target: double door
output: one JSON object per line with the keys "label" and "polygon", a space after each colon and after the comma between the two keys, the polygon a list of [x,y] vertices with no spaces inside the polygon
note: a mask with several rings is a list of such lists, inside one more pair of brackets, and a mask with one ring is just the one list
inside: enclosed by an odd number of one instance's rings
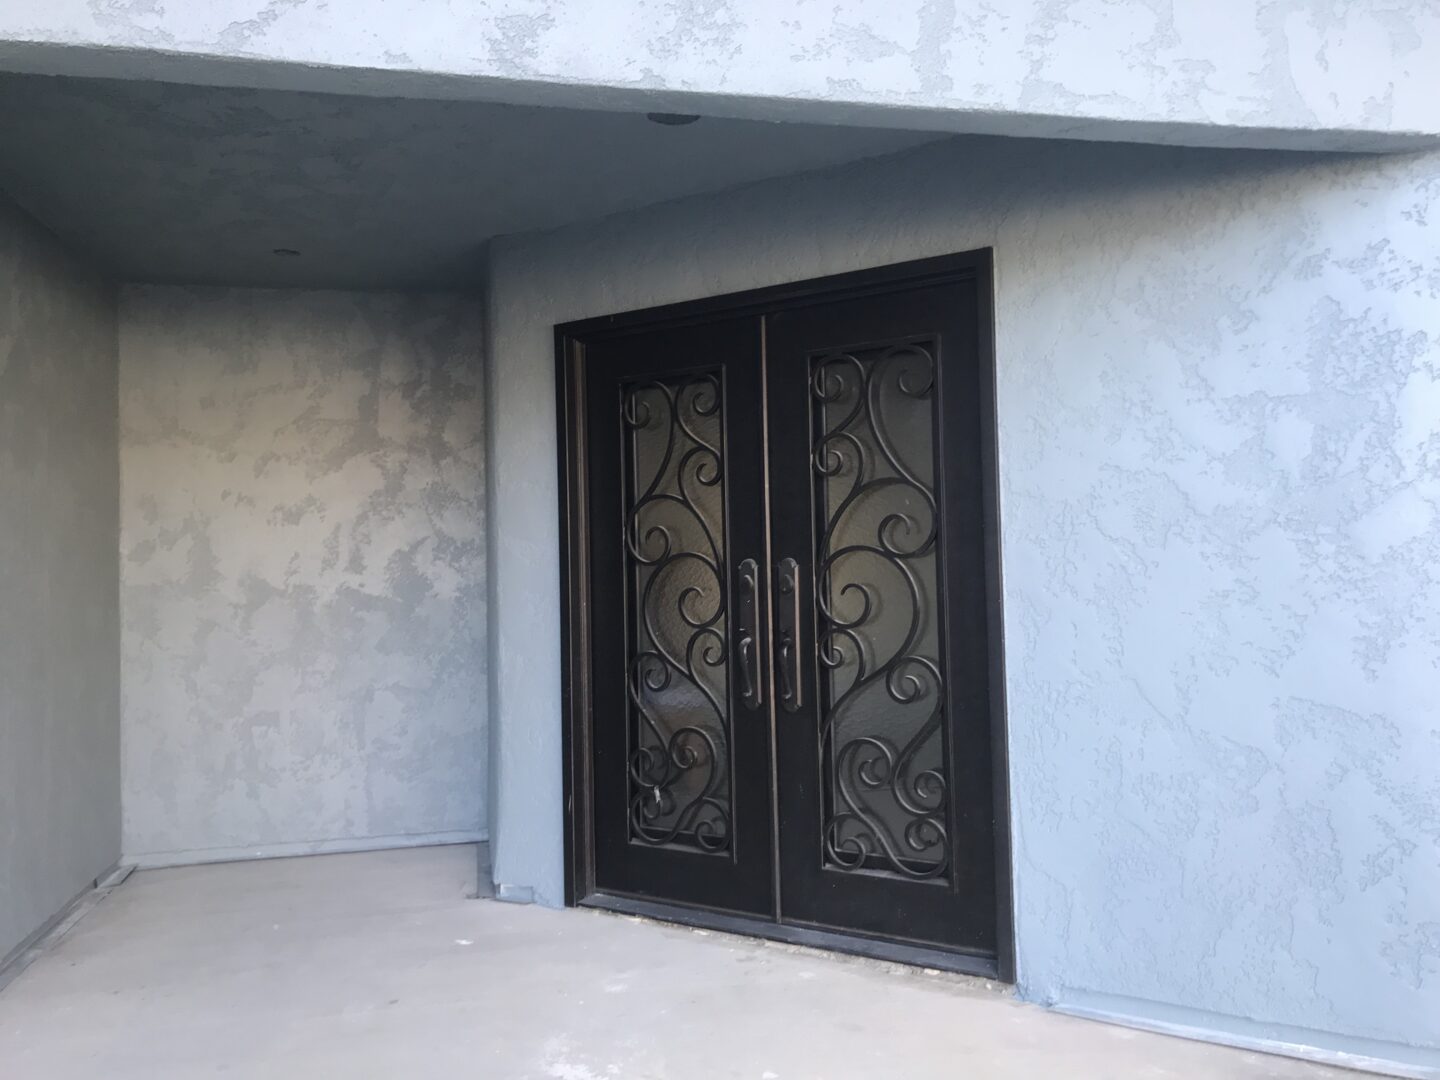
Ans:
{"label": "double door", "polygon": [[571,811],[576,823],[575,900],[614,907],[637,902],[695,921],[776,931],[889,955],[938,950],[994,972],[1003,966],[995,756],[993,519],[989,481],[988,260],[963,257],[561,328],[570,430],[572,641]]}

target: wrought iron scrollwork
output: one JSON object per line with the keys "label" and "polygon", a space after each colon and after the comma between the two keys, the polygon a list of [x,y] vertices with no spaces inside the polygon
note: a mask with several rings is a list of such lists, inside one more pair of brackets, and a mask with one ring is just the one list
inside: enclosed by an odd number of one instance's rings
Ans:
{"label": "wrought iron scrollwork", "polygon": [[629,385],[622,395],[622,415],[629,445],[624,546],[634,608],[628,684],[631,712],[629,814],[632,840],[655,845],[679,843],[711,852],[727,851],[731,842],[727,645],[723,536],[722,388],[717,374],[701,372],[675,382],[651,381]]}
{"label": "wrought iron scrollwork", "polygon": [[812,357],[811,392],[817,438],[813,446],[819,540],[816,560],[817,656],[824,673],[820,741],[826,781],[823,845],[827,864],[841,869],[889,872],[912,878],[936,878],[949,870],[943,676],[937,660],[938,516],[933,481],[933,411],[935,360],[927,346],[913,341]]}

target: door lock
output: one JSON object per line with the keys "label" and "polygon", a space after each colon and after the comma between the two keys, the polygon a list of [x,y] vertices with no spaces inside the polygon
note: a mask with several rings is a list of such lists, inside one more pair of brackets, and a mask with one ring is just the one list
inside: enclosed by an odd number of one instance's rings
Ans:
{"label": "door lock", "polygon": [[781,705],[789,712],[797,712],[802,706],[799,639],[800,631],[800,580],[798,562],[788,557],[778,563],[777,590],[779,595],[777,609],[778,632],[776,645]]}
{"label": "door lock", "polygon": [[763,689],[757,673],[758,597],[759,590],[758,567],[755,559],[744,559],[739,566],[739,602],[737,616],[737,649],[741,680],[741,695],[745,706],[752,709],[760,707],[763,703]]}

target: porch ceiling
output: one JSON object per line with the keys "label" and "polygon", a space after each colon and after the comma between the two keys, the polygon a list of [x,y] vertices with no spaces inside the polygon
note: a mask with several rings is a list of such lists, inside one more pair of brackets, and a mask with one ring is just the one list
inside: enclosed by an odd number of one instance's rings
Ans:
{"label": "porch ceiling", "polygon": [[542,229],[673,198],[899,150],[941,137],[935,133],[708,118],[687,126],[662,126],[635,114],[459,101],[384,98],[12,74],[0,76],[0,186],[70,245],[123,279],[133,281],[356,288],[455,287],[475,281],[485,240],[497,234]]}

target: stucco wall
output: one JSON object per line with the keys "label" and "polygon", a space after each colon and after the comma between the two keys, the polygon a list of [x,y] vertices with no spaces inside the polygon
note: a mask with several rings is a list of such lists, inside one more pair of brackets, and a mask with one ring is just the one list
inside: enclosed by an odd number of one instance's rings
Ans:
{"label": "stucco wall", "polygon": [[485,685],[482,346],[478,300],[461,296],[127,287],[121,299],[121,540],[125,854],[141,863],[468,838],[484,828]]}
{"label": "stucco wall", "polygon": [[504,101],[637,111],[653,109],[955,131],[1232,145],[1372,148],[1400,143],[1408,132],[1440,136],[1440,103],[1432,75],[1440,63],[1440,6],[1421,0],[1170,0],[1006,0],[1004,4],[924,0],[852,0],[826,5],[793,0],[608,0],[492,0],[484,5],[386,0],[211,0],[205,4],[97,3],[93,0],[12,0],[0,9],[0,67],[49,73],[104,75],[405,96],[472,96]]}
{"label": "stucco wall", "polygon": [[996,252],[999,427],[1020,990],[1034,999],[1257,1036],[1413,1058],[1440,1047],[1440,717],[1435,708],[1440,621],[1440,155],[1363,159],[996,140],[959,140],[820,174],[765,183],[494,245],[491,309],[492,610],[496,877],[556,904],[562,891],[559,684],[534,672],[559,670],[553,323],[990,244]]}
{"label": "stucco wall", "polygon": [[116,555],[118,524],[116,301],[114,288],[70,257],[49,234],[0,194],[0,960],[32,935],[120,858],[118,574]]}

